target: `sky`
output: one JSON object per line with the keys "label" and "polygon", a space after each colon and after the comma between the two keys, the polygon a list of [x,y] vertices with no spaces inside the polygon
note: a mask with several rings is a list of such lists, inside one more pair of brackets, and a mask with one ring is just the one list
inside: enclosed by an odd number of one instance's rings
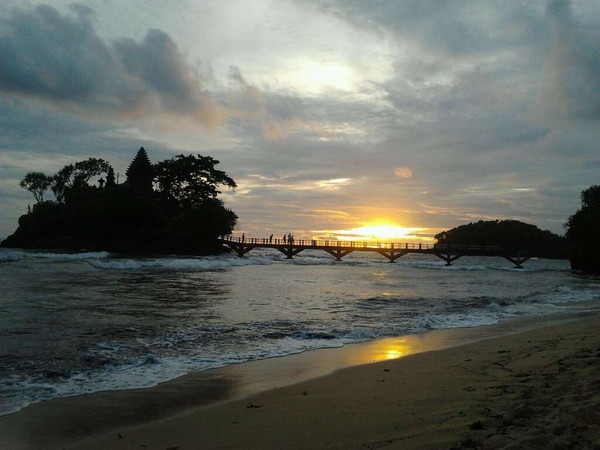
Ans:
{"label": "sky", "polygon": [[596,0],[177,0],[89,0],[84,2],[3,0],[0,4],[0,237],[15,231],[18,219],[35,200],[18,184],[27,172],[40,171],[52,176],[65,165],[93,157],[109,160],[123,182],[126,168],[142,145],[154,163],[182,154],[212,155],[239,186],[235,191],[224,190],[220,198],[239,216],[236,233],[259,237],[290,232],[298,239],[332,236],[362,237],[375,227],[374,235],[427,240],[440,231],[477,220],[517,219],[563,235],[565,220],[579,208],[581,190],[600,183],[600,3]]}

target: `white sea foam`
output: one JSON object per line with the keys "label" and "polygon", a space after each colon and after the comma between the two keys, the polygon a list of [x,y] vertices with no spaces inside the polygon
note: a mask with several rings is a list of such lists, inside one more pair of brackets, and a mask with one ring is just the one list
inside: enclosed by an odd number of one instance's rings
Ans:
{"label": "white sea foam", "polygon": [[552,304],[559,304],[583,302],[587,302],[595,300],[600,300],[600,283],[598,284],[588,284],[585,289],[580,288],[576,289],[568,286],[560,286],[553,292],[545,296],[545,300]]}
{"label": "white sea foam", "polygon": [[120,271],[131,271],[147,269],[186,270],[197,270],[202,271],[219,270],[238,266],[257,265],[267,265],[273,262],[268,258],[241,258],[230,256],[228,257],[206,257],[184,258],[171,258],[167,257],[140,259],[118,259],[120,258],[87,261],[89,264],[100,269],[106,269]]}
{"label": "white sea foam", "polygon": [[420,324],[423,328],[423,331],[427,330],[442,329],[465,328],[496,324],[500,319],[499,315],[491,314],[488,312],[482,312],[478,314],[474,313],[452,314],[442,314],[425,316],[419,320]]}
{"label": "white sea foam", "polygon": [[0,263],[3,262],[9,262],[18,261],[24,259],[26,256],[24,252],[22,251],[10,249],[0,249]]}
{"label": "white sea foam", "polygon": [[485,266],[481,265],[461,265],[455,264],[457,265],[453,265],[447,266],[445,265],[441,267],[443,270],[455,270],[474,271],[481,271],[488,270],[489,268]]}
{"label": "white sea foam", "polygon": [[105,251],[97,252],[64,253],[44,252],[39,252],[28,252],[27,256],[36,258],[40,258],[60,260],[92,260],[108,258],[111,254]]}

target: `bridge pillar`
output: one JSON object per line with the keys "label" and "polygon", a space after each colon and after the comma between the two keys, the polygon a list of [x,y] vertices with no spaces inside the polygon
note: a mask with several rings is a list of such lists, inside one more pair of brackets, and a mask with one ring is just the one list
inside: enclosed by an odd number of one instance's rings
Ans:
{"label": "bridge pillar", "polygon": [[504,258],[508,260],[514,264],[516,269],[521,269],[523,268],[522,264],[530,259],[530,256],[522,256],[520,252],[517,252],[516,256],[514,257],[509,256],[511,255],[503,255]]}
{"label": "bridge pillar", "polygon": [[334,249],[328,248],[330,249],[326,248],[324,250],[331,255],[336,258],[336,261],[341,261],[342,257],[343,257],[347,255],[353,251],[353,249],[345,249],[343,250],[339,248]]}
{"label": "bridge pillar", "polygon": [[446,266],[451,266],[454,261],[463,256],[465,255],[461,254],[457,254],[453,255],[450,253],[445,254],[441,253],[433,253],[434,255],[443,260],[446,262]]}
{"label": "bridge pillar", "polygon": [[397,259],[410,252],[406,251],[398,250],[394,250],[392,246],[392,248],[390,251],[383,250],[377,250],[377,254],[378,253],[387,258],[389,263],[394,263],[396,259]]}
{"label": "bridge pillar", "polygon": [[301,247],[285,246],[287,247],[276,247],[277,251],[278,250],[286,256],[286,259],[293,259],[293,256],[301,252],[301,251],[305,249]]}
{"label": "bridge pillar", "polygon": [[250,244],[245,244],[241,242],[234,242],[222,240],[221,242],[232,250],[240,257],[244,256],[247,253],[256,247],[256,245]]}

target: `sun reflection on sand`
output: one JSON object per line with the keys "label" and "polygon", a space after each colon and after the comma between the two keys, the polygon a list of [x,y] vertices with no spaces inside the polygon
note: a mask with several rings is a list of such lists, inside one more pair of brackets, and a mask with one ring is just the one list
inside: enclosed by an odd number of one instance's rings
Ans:
{"label": "sun reflection on sand", "polygon": [[421,346],[413,336],[408,336],[399,338],[387,338],[360,345],[360,351],[353,353],[353,363],[360,364],[376,362],[396,359],[405,356],[422,351]]}
{"label": "sun reflection on sand", "polygon": [[392,359],[396,359],[402,356],[402,351],[395,349],[391,349],[387,351],[385,355],[386,359],[390,360]]}
{"label": "sun reflection on sand", "polygon": [[386,338],[364,343],[352,349],[349,362],[352,364],[365,364],[384,361],[388,361],[408,356],[413,354],[442,348],[446,348],[451,345],[454,333],[446,331],[445,333],[434,331],[425,334],[404,336],[395,338]]}

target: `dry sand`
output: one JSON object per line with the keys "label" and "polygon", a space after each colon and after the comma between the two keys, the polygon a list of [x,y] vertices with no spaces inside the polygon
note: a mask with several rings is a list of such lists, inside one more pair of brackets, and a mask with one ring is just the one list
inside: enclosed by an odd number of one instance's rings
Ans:
{"label": "dry sand", "polygon": [[[316,371],[303,373],[304,355],[188,377],[148,390],[106,393],[40,403],[15,414],[0,417],[0,448],[91,449],[379,449],[530,449],[600,449],[600,316],[558,323],[546,321],[543,328],[478,341],[464,345],[343,369],[332,374],[304,381],[298,380],[328,372],[331,367],[317,364]],[[486,336],[451,331],[418,338],[385,342],[371,360],[456,344],[458,338]],[[261,387],[248,382],[239,384],[239,370],[250,370],[255,378],[263,370],[271,370],[274,366],[289,368],[279,373],[293,385],[271,389],[248,397],[247,393]],[[346,365],[369,361],[367,356],[355,356],[369,346],[348,347],[343,350],[309,352],[313,362],[335,359],[332,355],[345,354]]]}

